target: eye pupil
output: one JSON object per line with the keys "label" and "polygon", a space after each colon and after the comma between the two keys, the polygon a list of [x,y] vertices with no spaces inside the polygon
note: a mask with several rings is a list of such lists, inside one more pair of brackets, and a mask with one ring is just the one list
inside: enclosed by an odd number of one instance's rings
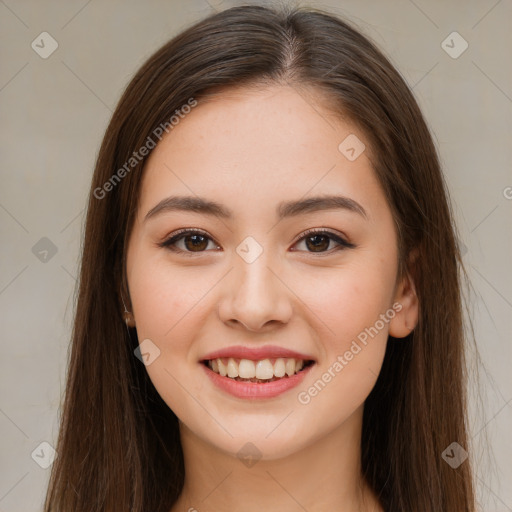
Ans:
{"label": "eye pupil", "polygon": [[[193,234],[195,235],[189,235],[185,237],[184,238],[187,249],[200,249],[198,250],[205,249],[207,246],[207,241],[205,245],[206,236],[205,238],[204,236],[197,234]],[[190,245],[186,242],[191,239],[195,239],[191,247]],[[198,239],[202,239],[202,240],[197,243]]]}
{"label": "eye pupil", "polygon": [[[313,247],[316,249],[327,249],[329,245],[330,239],[326,235],[320,234],[316,234],[318,235],[314,235],[307,238],[306,243],[308,243],[308,241],[315,240],[313,243]],[[318,239],[323,239],[323,244],[322,242],[318,242]],[[312,251],[315,252],[317,251]]]}

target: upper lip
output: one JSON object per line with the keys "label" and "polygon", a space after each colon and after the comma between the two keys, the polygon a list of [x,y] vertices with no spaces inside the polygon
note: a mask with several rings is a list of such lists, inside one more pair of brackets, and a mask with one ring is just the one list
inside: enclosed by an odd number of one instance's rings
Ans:
{"label": "upper lip", "polygon": [[214,351],[202,357],[202,361],[210,360],[220,358],[230,358],[256,360],[260,360],[274,358],[290,358],[301,359],[306,361],[315,359],[312,356],[295,351],[272,345],[265,346],[256,348],[241,346],[233,346]]}

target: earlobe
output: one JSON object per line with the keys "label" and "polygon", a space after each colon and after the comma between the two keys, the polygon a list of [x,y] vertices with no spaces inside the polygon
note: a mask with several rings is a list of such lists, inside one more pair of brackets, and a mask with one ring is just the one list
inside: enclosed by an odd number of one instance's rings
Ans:
{"label": "earlobe", "polygon": [[[400,309],[396,308],[396,314],[390,322],[389,334],[394,337],[398,338],[402,338],[408,335],[415,328],[418,321],[419,309],[419,303],[414,281],[409,272],[407,272],[397,289],[394,302],[402,305]],[[413,258],[415,259],[416,254],[412,254]]]}
{"label": "earlobe", "polygon": [[123,297],[123,292],[121,292],[120,295],[121,300],[124,308],[123,317],[127,327],[135,327],[135,319],[133,313],[129,312]]}
{"label": "earlobe", "polygon": [[123,315],[127,327],[135,327],[135,320],[132,313],[125,311]]}

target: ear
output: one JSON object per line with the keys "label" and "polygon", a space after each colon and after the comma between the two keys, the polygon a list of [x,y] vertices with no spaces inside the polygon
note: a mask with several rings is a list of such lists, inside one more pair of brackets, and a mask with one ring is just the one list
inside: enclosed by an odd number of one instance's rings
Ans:
{"label": "ear", "polygon": [[413,266],[418,255],[418,251],[416,247],[410,254],[406,273],[397,287],[393,303],[401,304],[401,308],[395,307],[396,314],[390,322],[389,334],[396,338],[402,338],[408,335],[415,327],[418,321],[419,309],[419,304],[414,280],[409,269]]}
{"label": "ear", "polygon": [[[121,313],[125,323],[126,323],[127,327],[135,327],[135,319],[133,314],[131,311],[132,308],[131,303],[127,289],[126,282],[122,281],[120,288],[119,298],[122,305],[121,308]],[[128,297],[128,305],[125,301],[124,297]]]}

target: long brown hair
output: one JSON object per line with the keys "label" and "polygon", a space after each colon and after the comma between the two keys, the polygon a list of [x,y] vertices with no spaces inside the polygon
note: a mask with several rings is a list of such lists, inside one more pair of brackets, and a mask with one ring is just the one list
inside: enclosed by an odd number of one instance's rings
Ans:
{"label": "long brown hair", "polygon": [[[299,90],[306,86],[328,99],[331,111],[356,123],[370,141],[373,167],[386,196],[397,226],[399,252],[399,277],[408,270],[414,278],[420,306],[419,323],[406,339],[389,338],[386,355],[377,383],[365,403],[362,438],[362,466],[364,476],[388,511],[449,512],[475,511],[475,502],[469,459],[455,469],[443,460],[442,453],[453,441],[467,449],[464,332],[460,286],[462,265],[449,197],[431,135],[411,91],[393,66],[368,38],[342,20],[318,9],[242,6],[215,13],[182,32],[153,54],[131,80],[118,104],[102,141],[90,190],[71,349],[58,443],[45,505],[45,512],[144,511],[168,511],[179,496],[185,479],[178,420],[153,387],[143,364],[133,355],[138,343],[135,329],[128,329],[123,320],[122,296],[130,309],[125,276],[126,246],[135,215],[146,156],[130,161],[153,133],[193,98],[199,102],[210,92],[247,85],[286,84]],[[418,254],[414,262],[408,258],[415,248]]]}

